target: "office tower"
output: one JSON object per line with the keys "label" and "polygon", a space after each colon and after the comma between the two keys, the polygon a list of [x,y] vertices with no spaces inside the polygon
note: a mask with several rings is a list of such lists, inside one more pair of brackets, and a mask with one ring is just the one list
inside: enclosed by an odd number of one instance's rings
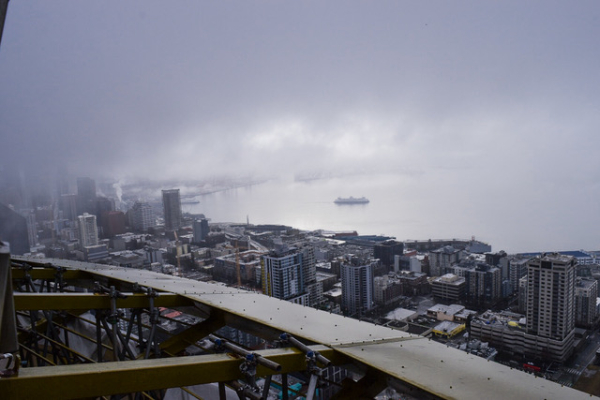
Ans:
{"label": "office tower", "polygon": [[363,312],[372,308],[373,304],[373,272],[377,263],[373,260],[363,260],[359,258],[353,258],[343,262],[340,269],[342,285],[342,309],[346,315],[353,316],[360,316]]}
{"label": "office tower", "polygon": [[90,178],[86,177],[78,177],[77,180],[78,209],[78,214],[80,215],[84,213],[95,214],[96,210],[96,185],[94,180]]}
{"label": "office tower", "polygon": [[182,224],[182,215],[181,206],[180,193],[179,189],[174,189],[170,190],[162,190],[162,196],[164,212],[165,229],[168,231],[172,231],[176,230],[180,228]]}
{"label": "office tower", "polygon": [[263,293],[269,296],[302,304],[307,305],[309,298],[304,289],[303,268],[303,255],[294,248],[283,247],[277,250],[271,251],[268,255],[264,255],[261,260]]}
{"label": "office tower", "polygon": [[133,205],[129,212],[130,218],[130,225],[135,231],[140,232],[146,232],[150,228],[155,226],[153,211],[151,206],[147,202],[136,201]]}
{"label": "office tower", "polygon": [[30,245],[26,218],[14,211],[6,205],[0,203],[0,242],[8,242],[10,245],[10,252],[14,255],[22,255],[30,251]]}
{"label": "office tower", "polygon": [[198,243],[202,241],[208,236],[209,230],[208,220],[206,218],[202,218],[193,222],[193,234],[194,242]]}
{"label": "office tower", "polygon": [[98,232],[96,222],[96,216],[88,213],[84,213],[78,217],[78,222],[80,245],[83,248],[89,246],[93,246],[98,245]]}
{"label": "office tower", "polygon": [[78,215],[77,212],[78,196],[75,194],[63,194],[60,198],[60,209],[62,213],[63,218],[68,220],[75,221]]}

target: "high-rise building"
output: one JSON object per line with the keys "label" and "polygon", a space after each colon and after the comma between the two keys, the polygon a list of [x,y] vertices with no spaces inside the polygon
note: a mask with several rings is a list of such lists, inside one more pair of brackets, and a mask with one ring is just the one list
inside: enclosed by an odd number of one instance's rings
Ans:
{"label": "high-rise building", "polygon": [[60,198],[60,209],[62,212],[62,217],[69,220],[74,221],[76,220],[78,215],[77,211],[78,197],[76,194],[63,194]]}
{"label": "high-rise building", "polygon": [[576,262],[574,257],[556,254],[544,255],[531,259],[528,263],[526,321],[526,332],[552,341],[551,346],[556,347],[555,351],[565,354],[570,354],[573,348],[574,340],[575,312],[575,268]]}
{"label": "high-rise building", "polygon": [[136,231],[141,232],[146,232],[150,228],[155,226],[153,210],[149,203],[141,201],[136,201],[133,205],[129,212],[129,216],[130,218],[129,223],[132,228]]}
{"label": "high-rise building", "polygon": [[197,220],[196,219],[193,223],[193,234],[194,242],[198,243],[202,241],[207,237],[210,230],[209,229],[208,221],[205,217]]}
{"label": "high-rise building", "polygon": [[527,319],[527,332],[533,334],[560,340],[564,339],[574,329],[574,304],[575,282],[575,262],[573,257],[552,254],[534,258],[528,262]]}
{"label": "high-rise building", "polygon": [[98,232],[96,222],[96,216],[88,213],[84,213],[83,215],[78,216],[78,225],[79,233],[80,245],[83,249],[85,247],[98,245]]}
{"label": "high-rise building", "polygon": [[68,174],[66,166],[62,165],[58,167],[57,172],[56,178],[57,194],[59,200],[62,195],[69,193],[69,189]]}
{"label": "high-rise building", "polygon": [[347,316],[359,315],[363,312],[371,309],[374,303],[373,292],[373,272],[377,265],[376,260],[366,260],[355,257],[343,262],[340,268],[342,287],[342,309]]}
{"label": "high-rise building", "polygon": [[79,215],[86,213],[95,214],[96,210],[96,185],[94,180],[88,177],[78,177],[77,180],[78,211]]}
{"label": "high-rise building", "polygon": [[164,212],[165,229],[168,231],[173,231],[179,229],[182,225],[182,215],[180,195],[180,189],[172,189],[170,190],[162,190],[162,196]]}
{"label": "high-rise building", "polygon": [[267,255],[263,256],[261,261],[263,293],[269,296],[298,303],[305,305],[309,305],[309,295],[305,292],[303,274],[303,254],[295,248],[290,248],[284,247],[280,249],[272,251]]}
{"label": "high-rise building", "polygon": [[[575,335],[575,272],[576,258],[555,253],[546,254],[530,259],[527,266],[527,275],[519,280],[520,287],[519,296],[525,296],[526,318],[518,314],[513,314],[507,319],[496,313],[488,312],[472,321],[471,328],[472,337],[488,342],[495,347],[510,354],[522,356],[524,360],[540,360],[563,363],[573,354]],[[506,316],[507,312],[501,313]]]}

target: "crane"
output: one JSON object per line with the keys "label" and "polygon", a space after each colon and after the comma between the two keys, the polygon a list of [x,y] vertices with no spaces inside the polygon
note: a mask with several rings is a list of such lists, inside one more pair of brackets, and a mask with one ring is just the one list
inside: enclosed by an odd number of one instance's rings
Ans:
{"label": "crane", "polygon": [[237,283],[237,287],[240,288],[241,286],[241,282],[240,263],[239,248],[237,242],[236,243],[236,248],[235,246],[236,252],[236,265]]}
{"label": "crane", "polygon": [[183,276],[181,275],[180,258],[181,244],[176,231],[174,231],[173,230],[176,241],[175,240],[176,250],[177,270],[177,275],[179,276]]}

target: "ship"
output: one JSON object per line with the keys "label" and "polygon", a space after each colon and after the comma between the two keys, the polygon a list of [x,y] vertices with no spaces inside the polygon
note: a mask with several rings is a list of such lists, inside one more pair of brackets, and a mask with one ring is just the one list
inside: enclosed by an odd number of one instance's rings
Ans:
{"label": "ship", "polygon": [[334,201],[334,203],[339,204],[365,204],[370,203],[368,199],[364,197],[359,198],[355,198],[351,196],[352,197],[347,198],[343,198],[339,197]]}

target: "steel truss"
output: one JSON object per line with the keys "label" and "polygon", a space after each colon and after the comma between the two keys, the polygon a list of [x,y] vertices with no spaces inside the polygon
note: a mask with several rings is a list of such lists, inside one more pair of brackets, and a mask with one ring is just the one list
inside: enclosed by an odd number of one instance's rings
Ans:
{"label": "steel truss", "polygon": [[[326,382],[322,373],[328,365],[344,367],[352,371],[358,380],[345,379],[336,398],[372,398],[389,386],[418,398],[531,398],[589,398],[585,394],[443,346],[424,338],[277,300],[255,293],[137,270],[60,260],[43,261],[23,258],[11,258],[0,250],[0,275],[0,294],[3,304],[0,320],[0,352],[15,360],[20,357],[24,367],[19,370],[16,362],[4,370],[0,379],[0,398],[92,398],[106,396],[112,398],[163,398],[167,389],[180,387],[192,396],[197,397],[187,386],[218,382],[219,397],[224,400],[226,386],[234,389],[239,398],[264,399],[272,382],[278,381],[284,399],[288,398],[288,374],[302,374],[306,383],[298,394],[312,399],[318,386]],[[217,330],[226,326],[248,332],[279,348],[252,351],[214,335]],[[171,319],[159,313],[161,307],[178,310],[195,318],[193,322]],[[166,321],[178,327],[168,335],[160,326]],[[193,349],[199,355],[180,357]],[[262,376],[265,383],[262,390],[256,383]]]}

